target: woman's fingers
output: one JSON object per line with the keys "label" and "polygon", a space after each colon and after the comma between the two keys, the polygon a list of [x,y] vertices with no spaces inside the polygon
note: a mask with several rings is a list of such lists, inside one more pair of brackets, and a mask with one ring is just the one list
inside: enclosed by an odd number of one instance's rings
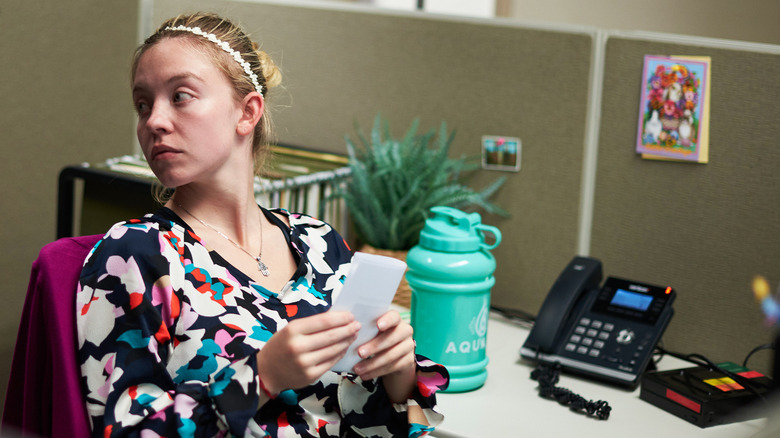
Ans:
{"label": "woman's fingers", "polygon": [[377,326],[379,333],[371,340],[358,347],[358,354],[364,359],[375,355],[382,351],[390,348],[406,339],[412,340],[413,334],[413,330],[411,326],[403,321],[397,311],[392,310],[386,313],[377,319]]}
{"label": "woman's fingers", "polygon": [[391,310],[381,315],[377,320],[377,326],[380,332],[387,330],[400,324],[403,322],[401,316],[399,312],[395,310]]}
{"label": "woman's fingers", "polygon": [[298,334],[312,334],[347,325],[354,321],[354,317],[350,312],[338,311],[331,311],[293,320],[287,325]]}
{"label": "woman's fingers", "polygon": [[272,336],[258,354],[258,370],[268,389],[275,392],[290,388],[295,389],[312,383],[319,378],[346,353],[348,347],[356,338],[360,325],[349,312],[326,312],[292,321]]}
{"label": "woman's fingers", "polygon": [[[308,349],[300,354],[299,360],[301,364],[312,366],[323,364],[328,364],[333,365],[345,355],[349,347],[357,338],[357,331],[359,324],[355,322],[357,328],[356,330],[348,332],[347,336],[341,337],[335,342],[329,342],[321,347],[314,349]],[[324,337],[324,333],[310,336]]]}
{"label": "woman's fingers", "polygon": [[364,380],[373,379],[378,377],[407,369],[414,366],[415,362],[414,357],[414,344],[413,339],[409,338],[397,343],[360,362],[354,367],[354,371]]}
{"label": "woman's fingers", "polygon": [[326,349],[336,344],[342,343],[346,340],[354,340],[360,328],[360,323],[354,320],[350,314],[346,314],[351,317],[347,319],[339,319],[333,322],[326,324],[321,323],[309,324],[294,324],[300,322],[304,322],[305,318],[291,322],[286,328],[290,329],[291,343],[291,347],[294,352],[303,353],[322,349]]}
{"label": "woman's fingers", "polygon": [[406,369],[414,364],[414,351],[413,330],[411,326],[403,321],[397,311],[390,311],[381,316],[377,321],[379,333],[376,337],[358,348],[358,353],[364,360],[355,366],[354,371],[364,379],[370,379],[401,370]]}

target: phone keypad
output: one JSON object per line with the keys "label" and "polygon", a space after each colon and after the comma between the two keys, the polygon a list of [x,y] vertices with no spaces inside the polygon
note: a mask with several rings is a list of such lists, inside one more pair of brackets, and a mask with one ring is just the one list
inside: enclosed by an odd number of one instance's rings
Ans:
{"label": "phone keypad", "polygon": [[[647,332],[643,336],[639,336],[630,329],[617,330],[614,324],[588,318],[581,318],[570,335],[564,347],[564,351],[572,354],[581,355],[593,359],[603,360],[613,364],[626,371],[631,371],[638,365],[647,348],[651,348],[652,334]],[[608,344],[613,346],[607,348]]]}
{"label": "phone keypad", "polygon": [[615,328],[614,324],[588,318],[581,318],[578,324],[569,338],[567,343],[564,347],[565,351],[574,352],[594,358],[600,357],[605,346],[605,342],[609,340]]}

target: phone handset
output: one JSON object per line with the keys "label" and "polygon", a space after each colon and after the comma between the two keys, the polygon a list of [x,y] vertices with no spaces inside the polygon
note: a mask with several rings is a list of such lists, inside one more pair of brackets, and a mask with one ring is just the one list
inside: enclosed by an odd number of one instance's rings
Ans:
{"label": "phone handset", "polygon": [[576,256],[563,271],[555,282],[540,309],[532,330],[526,340],[524,347],[538,352],[551,353],[555,350],[557,341],[562,331],[568,324],[571,313],[580,296],[592,289],[598,289],[602,276],[601,261],[590,257]]}

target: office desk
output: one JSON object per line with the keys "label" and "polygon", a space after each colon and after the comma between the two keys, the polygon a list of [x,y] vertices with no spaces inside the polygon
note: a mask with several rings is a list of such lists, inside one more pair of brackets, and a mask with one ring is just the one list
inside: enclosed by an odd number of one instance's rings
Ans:
{"label": "office desk", "polygon": [[[765,433],[766,418],[715,426],[703,429],[650,404],[639,398],[639,388],[632,391],[604,385],[568,374],[562,374],[558,385],[567,388],[589,400],[606,400],[612,408],[609,420],[600,420],[572,411],[553,400],[538,397],[537,382],[529,378],[534,365],[519,358],[519,349],[528,334],[528,330],[493,312],[489,321],[488,330],[487,353],[489,360],[487,381],[484,386],[474,391],[459,393],[438,393],[438,402],[445,419],[432,435],[438,438],[533,437],[559,437],[566,436],[607,438],[612,437],[662,437],[667,438],[686,437],[719,437],[738,438],[758,436]],[[658,367],[663,370],[690,367],[690,363],[667,356],[660,360]]]}

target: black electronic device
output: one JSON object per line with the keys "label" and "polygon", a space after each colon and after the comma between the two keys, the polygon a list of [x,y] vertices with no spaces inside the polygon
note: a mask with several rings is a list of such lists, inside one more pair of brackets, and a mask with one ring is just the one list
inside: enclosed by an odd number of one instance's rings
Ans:
{"label": "black electronic device", "polygon": [[563,369],[623,386],[635,387],[650,361],[654,348],[667,326],[674,312],[671,306],[676,294],[672,287],[661,287],[609,276],[601,287],[602,269],[600,261],[594,258],[577,256],[573,259],[559,276],[542,305],[533,327],[520,351],[521,357],[548,363],[559,363]]}
{"label": "black electronic device", "polygon": [[736,381],[719,370],[702,366],[674,370],[649,372],[643,378],[640,391],[640,398],[658,407],[702,428],[711,426],[763,417],[768,413],[759,400],[769,394],[773,388],[771,379],[758,372],[749,370],[730,363],[718,365],[746,380],[742,382]]}

